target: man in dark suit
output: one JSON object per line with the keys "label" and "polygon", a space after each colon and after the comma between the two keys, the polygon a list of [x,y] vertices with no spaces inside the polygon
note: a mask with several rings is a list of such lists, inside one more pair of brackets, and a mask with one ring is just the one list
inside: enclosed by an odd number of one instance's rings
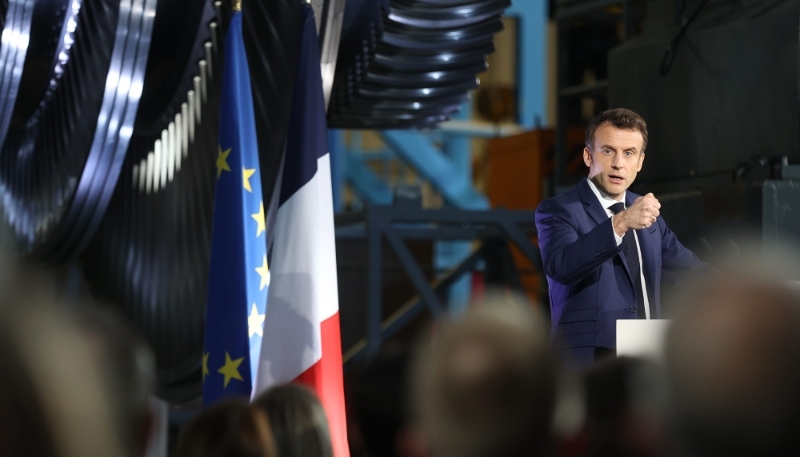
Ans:
{"label": "man in dark suit", "polygon": [[648,135],[645,121],[638,114],[626,109],[612,109],[604,112],[593,118],[587,129],[584,161],[589,170],[589,176],[568,192],[546,200],[536,210],[536,222],[544,267],[550,289],[552,333],[559,348],[566,349],[579,366],[588,366],[601,354],[612,352],[616,345],[616,320],[637,318],[648,319],[661,317],[660,294],[662,281],[675,281],[697,269],[703,269],[707,266],[680,243],[659,214],[660,204],[652,193],[642,196],[627,192],[643,165]]}

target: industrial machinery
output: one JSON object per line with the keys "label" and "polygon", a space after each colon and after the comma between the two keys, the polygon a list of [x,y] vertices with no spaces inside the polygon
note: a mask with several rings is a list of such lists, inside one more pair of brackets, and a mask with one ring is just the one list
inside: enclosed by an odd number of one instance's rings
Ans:
{"label": "industrial machinery", "polygon": [[[199,0],[0,0],[2,39],[0,46],[0,193],[4,213],[20,253],[49,265],[78,264],[93,295],[117,308],[151,345],[157,357],[159,395],[177,404],[200,396],[202,351],[214,183],[223,42],[230,13],[228,2]],[[331,124],[355,126],[429,127],[448,117],[476,83],[475,74],[485,69],[484,56],[493,50],[492,36],[501,26],[498,18],[510,0],[382,1],[329,0],[317,6],[325,92],[331,95]],[[243,1],[244,41],[249,61],[265,202],[270,201],[285,146],[300,36],[302,5],[301,0]]]}

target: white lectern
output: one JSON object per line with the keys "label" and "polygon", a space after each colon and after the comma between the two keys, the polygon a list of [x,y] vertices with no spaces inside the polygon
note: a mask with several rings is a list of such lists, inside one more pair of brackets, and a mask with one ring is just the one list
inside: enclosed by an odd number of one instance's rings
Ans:
{"label": "white lectern", "polygon": [[651,358],[659,360],[663,358],[665,338],[671,321],[664,319],[621,319],[616,321],[617,343],[616,356],[627,356]]}

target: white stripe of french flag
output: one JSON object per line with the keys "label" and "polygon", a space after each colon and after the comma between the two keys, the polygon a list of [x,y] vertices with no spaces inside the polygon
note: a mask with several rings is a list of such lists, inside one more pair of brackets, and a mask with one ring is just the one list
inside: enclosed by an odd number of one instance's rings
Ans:
{"label": "white stripe of french flag", "polygon": [[327,413],[335,457],[349,456],[342,375],[342,352],[339,325],[339,296],[336,271],[336,252],[333,228],[333,207],[331,195],[330,154],[318,158],[316,175],[278,209],[275,222],[270,284],[258,372],[254,394],[257,395],[272,386],[289,382],[299,382],[315,390]]}
{"label": "white stripe of french flag", "polygon": [[256,395],[277,384],[300,381],[316,391],[326,411],[335,457],[349,457],[342,371],[342,358],[338,306],[338,293],[330,162],[315,21],[311,7],[306,3],[299,61],[282,170],[274,192],[278,203],[274,218],[268,217],[267,225],[272,228],[270,284],[267,301],[261,351],[254,393]]}
{"label": "white stripe of french flag", "polygon": [[270,284],[256,388],[256,395],[274,385],[289,382],[300,382],[315,390],[327,412],[336,457],[345,457],[349,455],[346,437],[346,422],[342,375],[342,363],[338,306],[338,292],[332,207],[329,153],[318,159],[316,175],[278,209],[275,222]]}

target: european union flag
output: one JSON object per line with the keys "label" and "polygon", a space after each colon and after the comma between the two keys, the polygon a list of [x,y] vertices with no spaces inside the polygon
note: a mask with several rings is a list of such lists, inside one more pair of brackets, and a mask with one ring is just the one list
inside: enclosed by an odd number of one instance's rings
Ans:
{"label": "european union flag", "polygon": [[241,12],[235,12],[230,23],[225,43],[220,120],[219,147],[216,162],[216,183],[205,340],[203,358],[203,403],[207,406],[224,397],[234,395],[250,397],[259,357],[270,274],[267,263],[265,212],[261,190],[256,133],[250,80],[243,41]]}

